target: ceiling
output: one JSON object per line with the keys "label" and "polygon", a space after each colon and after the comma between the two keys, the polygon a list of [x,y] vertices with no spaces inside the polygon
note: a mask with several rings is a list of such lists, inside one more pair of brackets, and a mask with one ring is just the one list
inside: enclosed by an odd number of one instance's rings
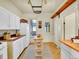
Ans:
{"label": "ceiling", "polygon": [[[42,9],[42,13],[53,13],[59,6],[60,5],[65,1],[67,0],[43,0]],[[13,2],[18,9],[19,7],[20,11],[22,11],[24,13],[33,13],[32,8],[30,4],[28,4],[28,0],[11,0],[11,2]],[[31,0],[33,5],[41,5],[41,0]],[[46,2],[47,2],[47,3],[46,4]]]}

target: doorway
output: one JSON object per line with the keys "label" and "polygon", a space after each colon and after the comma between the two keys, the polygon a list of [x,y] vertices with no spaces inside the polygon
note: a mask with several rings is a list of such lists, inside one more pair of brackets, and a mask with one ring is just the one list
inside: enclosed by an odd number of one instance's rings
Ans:
{"label": "doorway", "polygon": [[36,36],[36,25],[37,21],[35,20],[31,20],[31,30],[32,28],[31,32],[31,36],[34,37]]}

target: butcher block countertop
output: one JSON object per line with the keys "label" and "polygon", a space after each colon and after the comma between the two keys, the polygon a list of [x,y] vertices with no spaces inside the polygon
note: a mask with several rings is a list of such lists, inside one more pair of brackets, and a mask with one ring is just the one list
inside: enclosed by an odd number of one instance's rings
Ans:
{"label": "butcher block countertop", "polygon": [[[0,41],[7,42],[19,40],[19,38],[23,37],[24,36],[26,35],[22,35],[18,36],[17,37],[15,36],[11,37],[14,39],[6,40],[2,38],[4,37],[0,37]],[[16,37],[16,38],[15,39],[15,37]]]}
{"label": "butcher block countertop", "polygon": [[79,52],[79,44],[76,44],[74,43],[70,40],[61,40],[62,43],[66,45],[75,50]]}

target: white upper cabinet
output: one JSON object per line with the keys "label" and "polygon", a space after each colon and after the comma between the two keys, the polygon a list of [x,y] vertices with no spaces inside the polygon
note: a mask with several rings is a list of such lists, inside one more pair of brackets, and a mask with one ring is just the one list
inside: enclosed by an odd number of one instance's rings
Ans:
{"label": "white upper cabinet", "polygon": [[0,8],[0,29],[8,29],[9,27],[9,16],[7,11],[2,8]]}
{"label": "white upper cabinet", "polygon": [[19,29],[20,23],[20,18],[17,16],[11,13],[10,14],[10,29]]}
{"label": "white upper cabinet", "polygon": [[16,15],[16,29],[20,29],[20,17],[17,17]]}
{"label": "white upper cabinet", "polygon": [[5,9],[1,7],[0,8],[0,30],[3,29],[1,30],[12,29],[19,29],[20,23],[20,18],[14,14]]}
{"label": "white upper cabinet", "polygon": [[14,14],[10,13],[9,12],[10,18],[10,29],[16,29],[16,23],[15,25],[16,21]]}

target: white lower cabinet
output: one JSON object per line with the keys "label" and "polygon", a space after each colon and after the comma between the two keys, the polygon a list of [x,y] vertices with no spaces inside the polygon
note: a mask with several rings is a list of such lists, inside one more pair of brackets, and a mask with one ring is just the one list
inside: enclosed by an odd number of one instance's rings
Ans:
{"label": "white lower cabinet", "polygon": [[75,49],[71,49],[71,53],[73,57],[73,59],[79,59],[79,52],[74,50]]}
{"label": "white lower cabinet", "polygon": [[22,52],[25,47],[25,42],[24,44],[25,41],[24,40],[26,36],[24,36],[14,41],[8,42],[7,41],[8,47],[8,59],[17,59],[18,57]]}
{"label": "white lower cabinet", "polygon": [[25,46],[26,48],[28,46],[30,42],[29,37],[26,36],[24,40]]}
{"label": "white lower cabinet", "polygon": [[3,46],[1,53],[2,51],[3,57],[2,59],[7,59],[7,43],[5,42],[3,42],[4,48]]}
{"label": "white lower cabinet", "polygon": [[71,59],[71,57],[70,53],[69,53],[63,48],[61,48],[61,59]]}
{"label": "white lower cabinet", "polygon": [[3,59],[7,59],[7,48],[4,48],[3,51]]}
{"label": "white lower cabinet", "polygon": [[71,48],[63,44],[61,44],[61,59],[79,59],[79,52],[74,50],[74,49]]}
{"label": "white lower cabinet", "polygon": [[19,55],[19,51],[17,50],[20,50],[16,48],[18,47],[13,46],[14,50],[13,48],[13,59],[17,59]]}

